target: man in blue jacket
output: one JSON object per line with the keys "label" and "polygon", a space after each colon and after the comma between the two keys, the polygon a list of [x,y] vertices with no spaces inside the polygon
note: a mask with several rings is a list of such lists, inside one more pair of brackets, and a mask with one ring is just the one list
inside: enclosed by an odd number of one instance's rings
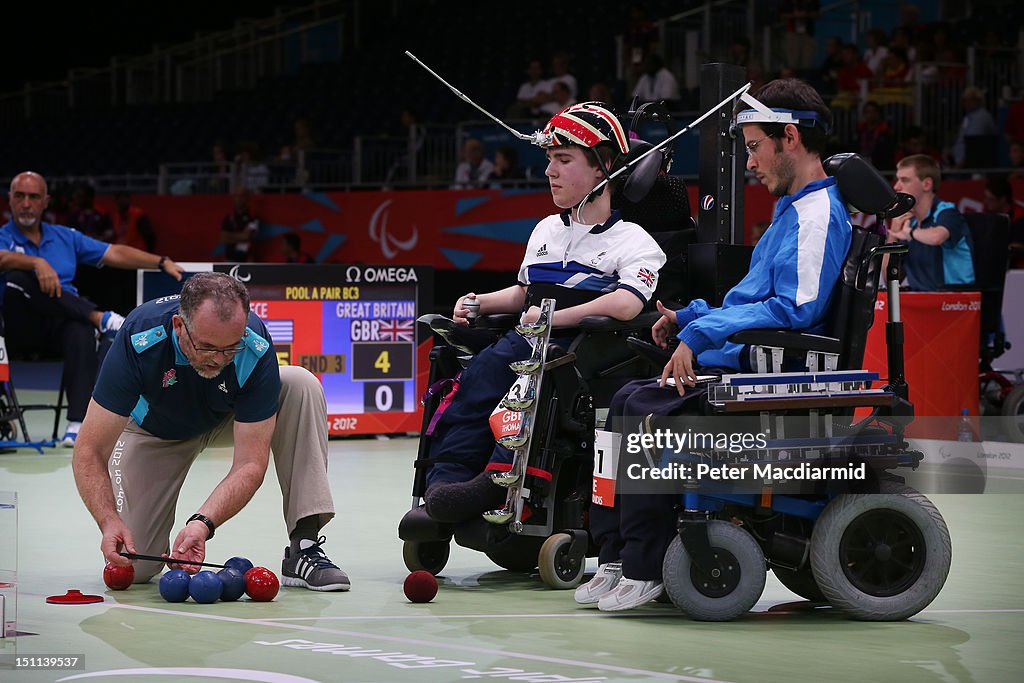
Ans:
{"label": "man in blue jacket", "polygon": [[[698,299],[674,313],[658,304],[663,314],[651,332],[664,348],[669,333],[677,326],[679,343],[659,378],[635,381],[622,388],[612,400],[606,430],[611,428],[613,418],[693,412],[707,389],[697,386],[697,368],[727,372],[750,371],[749,349],[727,341],[734,332],[757,328],[781,328],[814,332],[822,329],[830,298],[851,244],[850,216],[832,178],[827,176],[821,162],[833,116],[814,89],[798,79],[780,79],[766,84],[754,98],[746,97],[735,123],[741,128],[748,156],[747,166],[778,200],[772,224],[755,247],[748,274],[727,293],[720,309]],[[591,505],[591,532],[600,548],[598,572],[592,580],[576,589],[576,602],[597,605],[603,612],[630,609],[656,599],[663,591],[661,569],[664,553],[676,532],[672,508],[679,496],[653,495],[624,495],[616,498],[615,508]]]}

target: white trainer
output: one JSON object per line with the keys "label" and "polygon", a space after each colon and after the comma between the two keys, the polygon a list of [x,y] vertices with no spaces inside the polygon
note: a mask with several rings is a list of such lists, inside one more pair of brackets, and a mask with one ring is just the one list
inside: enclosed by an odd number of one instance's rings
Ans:
{"label": "white trainer", "polygon": [[598,608],[602,611],[619,611],[631,609],[645,604],[659,597],[663,591],[663,583],[658,581],[649,581],[630,579],[623,576],[618,583],[614,590],[601,597],[598,602]]}
{"label": "white trainer", "polygon": [[622,576],[621,562],[611,562],[600,565],[595,575],[588,582],[577,587],[574,594],[575,601],[579,604],[588,605],[597,604],[600,598],[615,588]]}

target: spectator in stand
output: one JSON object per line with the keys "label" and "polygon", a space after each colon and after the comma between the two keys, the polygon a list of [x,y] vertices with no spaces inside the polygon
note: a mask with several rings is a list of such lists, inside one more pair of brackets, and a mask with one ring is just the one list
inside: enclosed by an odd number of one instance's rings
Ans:
{"label": "spectator in stand", "polygon": [[615,100],[609,87],[605,81],[597,81],[591,84],[588,90],[587,101],[593,101],[602,102],[614,106]]}
{"label": "spectator in stand", "polygon": [[128,269],[149,268],[159,270],[180,281],[183,269],[166,256],[158,256],[128,246],[107,244],[64,226],[47,223],[42,218],[50,198],[45,179],[36,172],[22,172],[10,184],[9,199],[12,217],[0,230],[0,295],[8,350],[14,353],[44,350],[59,353],[64,359],[63,381],[67,394],[67,427],[61,445],[72,448],[85,415],[101,359],[124,319],[114,311],[98,309],[91,301],[79,295],[74,282],[79,264]]}
{"label": "spectator in stand", "polygon": [[284,254],[286,262],[296,264],[311,264],[315,263],[315,259],[309,254],[302,250],[301,243],[301,236],[295,232],[289,232],[283,236],[282,250]]}
{"label": "spectator in stand", "polygon": [[910,104],[912,95],[910,86],[911,72],[906,49],[896,46],[890,46],[889,52],[884,60],[881,72],[875,74],[875,85],[871,97],[881,104]]}
{"label": "spectator in stand", "polygon": [[874,74],[878,74],[883,65],[885,58],[888,54],[888,39],[884,31],[878,27],[869,31],[866,35],[867,47],[863,56],[863,61]]}
{"label": "spectator in stand", "polygon": [[131,194],[125,191],[121,191],[115,194],[116,210],[109,216],[114,234],[114,243],[126,245],[145,251],[155,251],[156,237],[151,221],[143,209],[133,204],[131,200]]}
{"label": "spectator in stand", "polygon": [[457,167],[454,182],[454,189],[470,189],[486,187],[494,170],[494,164],[486,158],[484,145],[479,139],[469,138],[464,143],[462,153],[462,160]]}
{"label": "spectator in stand", "polygon": [[207,182],[207,192],[214,194],[220,194],[227,193],[230,189],[231,185],[232,173],[231,163],[228,159],[227,147],[222,141],[218,141],[213,144],[211,151],[211,161],[213,165],[210,176]]}
{"label": "spectator in stand", "polygon": [[889,170],[895,167],[894,157],[895,149],[895,141],[880,106],[875,101],[869,101],[864,104],[856,129],[857,133],[857,151],[864,157],[871,160],[872,164],[881,170]]}
{"label": "spectator in stand", "polygon": [[572,96],[569,87],[563,81],[552,81],[551,89],[548,100],[539,107],[542,114],[547,117],[553,116],[576,102]]}
{"label": "spectator in stand", "polygon": [[1009,180],[1024,180],[1024,141],[1016,140],[1010,143],[1009,150],[1009,154],[1011,169],[1009,176]]}
{"label": "spectator in stand", "polygon": [[536,116],[540,114],[538,107],[545,97],[550,85],[548,81],[543,79],[543,67],[540,59],[534,58],[529,61],[526,71],[527,79],[519,87],[517,94],[516,102],[510,106],[507,115],[512,118]]}
{"label": "spectator in stand", "polygon": [[917,61],[917,55],[915,45],[907,31],[900,27],[898,27],[893,30],[889,43],[890,53],[894,47],[904,50],[908,65],[911,65]]}
{"label": "spectator in stand", "polygon": [[491,176],[492,187],[498,189],[505,185],[511,185],[524,181],[527,177],[518,162],[518,153],[515,147],[511,145],[502,145],[495,151],[494,170]]}
{"label": "spectator in stand", "polygon": [[743,35],[733,40],[730,50],[728,61],[729,63],[741,66],[747,66],[751,59],[751,43],[749,39]]}
{"label": "spectator in stand", "polygon": [[549,93],[554,82],[563,82],[568,88],[570,97],[575,101],[578,91],[577,79],[569,72],[569,58],[567,54],[563,52],[557,52],[552,56],[551,63],[552,77],[549,81]]}
{"label": "spectator in stand", "polygon": [[969,86],[963,91],[962,100],[964,114],[953,150],[953,159],[956,167],[963,168],[967,159],[967,146],[969,137],[980,136],[997,135],[998,131],[993,117],[985,107],[984,96],[983,92],[975,86]]}
{"label": "spectator in stand", "polygon": [[934,147],[928,145],[927,138],[924,130],[919,126],[908,126],[905,131],[903,141],[897,149],[895,155],[895,162],[898,163],[905,157],[918,154],[926,155],[934,159],[937,163],[942,161],[942,155],[941,151]]}
{"label": "spectator in stand", "polygon": [[819,70],[819,84],[818,89],[827,101],[837,93],[837,84],[838,72],[843,66],[841,54],[842,41],[837,37],[833,36],[827,39],[825,46],[825,57]]}
{"label": "spectator in stand", "polygon": [[260,146],[254,142],[248,141],[241,144],[236,161],[239,165],[238,171],[240,175],[239,181],[248,191],[257,193],[261,191],[268,185],[270,177],[269,169],[263,161]]}
{"label": "spectator in stand", "polygon": [[665,101],[671,106],[678,103],[680,99],[680,94],[677,80],[671,71],[665,67],[664,62],[660,55],[652,52],[647,55],[643,68],[644,73],[638,81],[633,91],[633,95],[640,103],[656,101]]}
{"label": "spectator in stand", "polygon": [[901,30],[907,37],[909,41],[914,42],[927,37],[927,27],[924,23],[920,22],[919,15],[919,9],[915,4],[905,3],[900,6],[900,11],[901,23],[895,30]]}
{"label": "spectator in stand", "polygon": [[220,241],[224,246],[224,258],[226,262],[247,262],[252,260],[252,247],[259,228],[259,220],[250,209],[249,200],[249,192],[243,187],[238,187],[233,194],[234,208],[232,213],[226,215],[222,221]]}
{"label": "spectator in stand", "polygon": [[[654,21],[650,20],[642,6],[634,2],[630,6],[629,13],[630,17],[625,34],[624,42],[622,71],[627,76],[626,92],[631,92],[640,75],[640,69],[647,55],[658,48],[658,28]],[[590,101],[607,101],[598,99],[590,98]]]}
{"label": "spectator in stand", "polygon": [[837,94],[830,104],[835,108],[848,108],[856,106],[867,93],[868,85],[873,75],[869,67],[863,62],[856,44],[849,43],[843,45],[841,49],[841,57],[844,65],[838,70],[836,80]]}
{"label": "spectator in stand", "polygon": [[1007,143],[1018,141],[1024,142],[1024,97],[1018,96],[1017,100],[1012,99],[1012,91],[1010,99],[1003,131]]}
{"label": "spectator in stand", "polygon": [[72,200],[75,206],[68,217],[67,226],[77,230],[87,236],[101,241],[112,242],[114,235],[109,216],[94,206],[95,190],[93,186],[87,183],[81,183],[72,191]]}
{"label": "spectator in stand", "polygon": [[1024,217],[1024,211],[1014,201],[1012,187],[1006,175],[993,175],[988,178],[985,185],[984,204],[987,212],[1008,214],[1011,224]]}
{"label": "spectator in stand", "polygon": [[818,0],[782,0],[778,5],[778,13],[785,23],[783,42],[783,47],[786,64],[800,71],[813,69],[817,47],[815,39],[815,26],[820,7]]}

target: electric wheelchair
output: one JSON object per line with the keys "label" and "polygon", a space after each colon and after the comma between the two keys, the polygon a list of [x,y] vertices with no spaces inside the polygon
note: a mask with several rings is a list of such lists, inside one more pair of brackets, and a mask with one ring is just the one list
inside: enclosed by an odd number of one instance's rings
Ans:
{"label": "electric wheelchair", "polygon": [[[424,316],[419,321],[430,325],[436,340],[430,355],[429,387],[424,400],[423,434],[419,442],[413,489],[413,506],[399,524],[399,537],[404,541],[403,556],[408,569],[439,573],[447,563],[451,541],[485,553],[496,564],[511,571],[530,571],[537,567],[544,582],[552,588],[573,588],[582,578],[586,556],[595,554],[585,524],[590,494],[596,408],[607,405],[616,390],[631,379],[648,376],[661,370],[631,350],[625,340],[635,335],[647,334],[660,313],[646,310],[628,323],[598,316],[584,318],[566,349],[552,344],[545,349],[541,383],[536,388],[529,449],[529,463],[520,489],[523,502],[521,518],[496,524],[481,518],[455,525],[439,523],[429,517],[421,503],[429,467],[430,422],[461,369],[471,360],[472,354],[486,347],[512,326],[514,315],[482,317],[472,329],[458,326],[439,316]],[[644,173],[633,173],[630,178],[647,178],[646,186],[627,185],[617,206],[624,219],[640,223],[657,240],[667,256],[653,300],[673,301],[686,300],[686,247],[697,237],[683,178],[658,173],[659,165]],[[651,147],[647,142],[633,140],[636,155]]]}
{"label": "electric wheelchair", "polygon": [[[884,245],[883,235],[856,227],[830,313],[827,336],[779,330],[746,330],[731,339],[755,349],[755,372],[775,373],[746,379],[735,374],[710,387],[706,408],[715,415],[754,415],[772,436],[776,449],[733,457],[723,451],[694,454],[722,467],[769,461],[785,465],[790,454],[811,445],[814,449],[813,466],[828,467],[834,452],[846,463],[864,463],[865,476],[854,482],[823,482],[791,493],[780,480],[762,479],[758,493],[686,482],[676,515],[677,531],[662,562],[666,596],[691,619],[711,621],[730,620],[748,611],[760,599],[769,567],[787,588],[813,602],[827,602],[855,620],[902,620],[923,610],[941,590],[951,563],[951,538],[941,515],[928,498],[908,486],[895,472],[904,467],[915,468],[924,456],[908,447],[903,430],[914,417],[903,372],[903,332],[898,305],[902,244]],[[826,171],[837,178],[839,189],[849,204],[880,219],[903,214],[913,206],[913,197],[896,193],[872,167],[857,155],[838,155],[825,161]],[[860,370],[876,297],[881,256],[889,254],[886,278],[890,300],[887,334],[889,381],[880,389],[869,388],[877,375]],[[782,373],[782,362],[794,355],[807,364],[805,372]],[[656,360],[661,350],[636,341],[637,350]],[[870,415],[856,422],[852,417],[855,408],[870,409]],[[792,430],[794,416],[806,430]],[[783,435],[780,419],[790,417]]]}

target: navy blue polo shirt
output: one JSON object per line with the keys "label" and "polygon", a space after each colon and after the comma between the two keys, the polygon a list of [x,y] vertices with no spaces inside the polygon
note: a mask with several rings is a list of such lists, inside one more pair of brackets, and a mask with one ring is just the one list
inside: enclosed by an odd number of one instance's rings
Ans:
{"label": "navy blue polo shirt", "polygon": [[217,377],[206,380],[194,370],[180,348],[170,319],[179,309],[179,295],[174,295],[145,303],[132,311],[126,319],[105,359],[94,388],[93,397],[99,405],[118,415],[131,416],[138,425],[157,437],[174,440],[188,439],[210,431],[232,412],[236,421],[249,423],[262,421],[276,414],[281,383],[277,359],[268,333],[261,319],[251,312],[243,340],[245,347]]}
{"label": "navy blue polo shirt", "polygon": [[[949,285],[973,284],[975,280],[972,253],[973,246],[969,229],[964,218],[952,203],[936,200],[928,214],[920,224],[920,228],[943,227],[949,231],[949,238],[939,246],[925,244],[914,239],[910,240],[909,247],[905,262],[907,285],[915,291],[938,291]],[[911,216],[911,227],[918,227],[916,216]]]}
{"label": "navy blue polo shirt", "polygon": [[[110,245],[106,243],[87,236],[76,230],[64,226],[41,222],[41,239],[38,245],[27,237],[12,219],[0,228],[0,249],[42,258],[56,271],[63,289],[72,294],[79,294],[73,283],[78,264],[98,266]],[[7,278],[0,272],[0,303],[2,303]]]}

